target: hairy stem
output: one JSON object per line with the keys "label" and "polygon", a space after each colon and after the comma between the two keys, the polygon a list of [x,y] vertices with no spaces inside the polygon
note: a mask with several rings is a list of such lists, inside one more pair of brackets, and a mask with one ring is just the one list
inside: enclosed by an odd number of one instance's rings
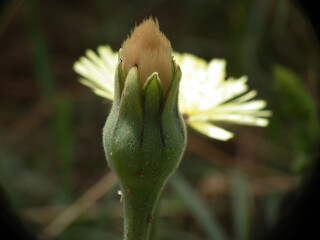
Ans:
{"label": "hairy stem", "polygon": [[158,200],[161,190],[159,187],[155,187],[155,189],[150,191],[141,191],[141,189],[123,189],[124,205],[124,240],[149,240],[150,238],[151,229],[154,219],[154,214]]}

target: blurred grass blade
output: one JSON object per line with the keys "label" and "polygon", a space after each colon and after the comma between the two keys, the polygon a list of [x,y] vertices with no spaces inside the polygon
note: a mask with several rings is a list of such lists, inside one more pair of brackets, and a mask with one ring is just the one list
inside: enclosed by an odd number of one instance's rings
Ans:
{"label": "blurred grass blade", "polygon": [[192,187],[184,177],[177,171],[173,176],[170,183],[174,188],[188,207],[198,222],[200,227],[202,227],[207,236],[211,239],[218,240],[227,240],[228,238],[225,232],[220,225],[215,217],[205,204],[197,195],[196,191],[194,191]]}
{"label": "blurred grass blade", "polygon": [[71,196],[73,189],[73,174],[74,150],[74,136],[72,126],[72,106],[70,100],[65,96],[61,95],[55,99],[54,128],[54,133],[57,140],[57,146],[59,162],[58,165],[59,169],[58,170],[61,176],[60,181],[61,188],[60,197],[60,202],[70,202]]}
{"label": "blurred grass blade", "polygon": [[[120,196],[118,192],[120,188],[119,184],[114,184],[110,189],[102,198],[100,201],[103,207],[99,210],[99,213],[95,221],[94,220],[95,231],[91,236],[89,239],[107,239],[109,240],[109,238],[101,238],[99,234],[99,231],[104,232],[106,232],[106,226],[112,222],[114,222],[114,218],[112,216],[112,212],[114,212],[115,206],[115,204],[119,204],[120,200]],[[119,198],[115,198],[116,195]]]}
{"label": "blurred grass blade", "polygon": [[246,180],[239,174],[235,174],[232,178],[231,198],[232,204],[234,233],[235,235],[234,240],[245,240],[249,239],[250,215],[250,207],[251,205],[248,192]]}
{"label": "blurred grass blade", "polygon": [[272,229],[274,226],[277,220],[279,212],[279,207],[281,203],[282,197],[282,195],[280,194],[272,194],[265,196],[263,200],[263,204],[264,210],[265,220],[267,224],[268,229]]}
{"label": "blurred grass blade", "polygon": [[89,189],[79,198],[71,205],[67,208],[61,213],[45,228],[43,230],[41,234],[41,238],[48,239],[55,239],[71,225],[75,221],[84,213],[89,209],[111,189],[116,183],[116,177],[111,171],[103,176],[100,180]]}
{"label": "blurred grass blade", "polygon": [[[21,6],[22,0],[16,0],[12,1],[8,1],[1,4],[3,5],[0,5],[1,12],[0,13],[0,40],[1,40],[8,25],[16,13],[20,6]],[[2,10],[1,8],[2,6]]]}
{"label": "blurred grass blade", "polygon": [[48,107],[53,114],[52,130],[52,134],[55,138],[55,145],[53,151],[57,153],[57,160],[60,179],[61,192],[59,195],[59,202],[69,202],[70,197],[72,190],[72,181],[73,177],[72,170],[72,165],[74,154],[74,135],[72,129],[72,118],[71,113],[72,107],[69,100],[58,93],[55,84],[55,80],[52,72],[49,51],[42,28],[40,11],[39,8],[39,1],[34,0],[30,0],[28,4],[24,4],[25,16],[27,24],[29,39],[31,50],[33,69],[39,90]]}
{"label": "blurred grass blade", "polygon": [[28,30],[29,40],[30,45],[32,53],[32,59],[33,69],[37,82],[40,91],[43,97],[48,101],[52,103],[55,92],[55,87],[54,78],[51,71],[50,67],[49,54],[44,36],[42,32],[41,20],[39,14],[39,10],[37,4],[35,4],[39,1],[29,0],[28,4],[24,4],[25,16]]}

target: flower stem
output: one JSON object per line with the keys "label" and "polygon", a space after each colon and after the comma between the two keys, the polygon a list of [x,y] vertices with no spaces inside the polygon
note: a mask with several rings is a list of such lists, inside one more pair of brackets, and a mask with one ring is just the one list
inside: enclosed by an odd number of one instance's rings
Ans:
{"label": "flower stem", "polygon": [[157,187],[150,191],[143,189],[135,188],[137,189],[125,189],[124,190],[122,186],[123,191],[124,203],[124,240],[149,240],[150,238],[151,229],[154,219],[154,214],[158,200],[161,190]]}

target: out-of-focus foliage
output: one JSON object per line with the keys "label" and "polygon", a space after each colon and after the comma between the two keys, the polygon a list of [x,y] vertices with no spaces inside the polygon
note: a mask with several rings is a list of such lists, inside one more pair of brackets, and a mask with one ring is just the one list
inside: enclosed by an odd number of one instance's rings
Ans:
{"label": "out-of-focus foliage", "polygon": [[[164,192],[158,213],[160,217],[155,232],[159,239],[186,240],[219,238],[230,239],[251,239],[256,235],[260,236],[274,225],[281,212],[281,199],[299,187],[297,181],[301,175],[307,176],[314,157],[320,151],[316,149],[319,128],[318,117],[319,109],[318,103],[320,71],[319,48],[310,25],[296,6],[287,0],[172,1],[168,0],[148,1],[140,0],[96,1],[76,0],[34,0],[26,1],[16,0],[6,2],[0,13],[0,184],[6,191],[13,205],[25,222],[36,235],[50,234],[54,239],[121,239],[123,227],[120,198],[117,194],[118,187],[108,169],[103,152],[101,131],[110,108],[110,102],[101,99],[77,81],[77,76],[72,69],[73,63],[88,49],[107,44],[117,50],[134,24],[151,15],[159,19],[161,29],[171,41],[174,50],[181,53],[188,52],[205,59],[224,58],[227,62],[227,76],[239,77],[247,74],[249,88],[258,90],[258,97],[267,101],[267,109],[274,112],[268,128],[240,127],[221,122],[216,124],[235,133],[235,138],[225,143],[206,138],[189,129],[188,146],[177,177],[173,178]],[[101,181],[107,179],[105,185]]]}
{"label": "out-of-focus foliage", "polygon": [[273,79],[274,77],[273,87],[275,91],[276,97],[273,122],[269,132],[275,144],[289,151],[292,161],[293,170],[305,173],[308,167],[312,164],[312,160],[316,157],[319,138],[319,123],[317,115],[317,110],[315,104],[308,91],[307,91],[300,78],[289,69],[277,64],[273,70]]}

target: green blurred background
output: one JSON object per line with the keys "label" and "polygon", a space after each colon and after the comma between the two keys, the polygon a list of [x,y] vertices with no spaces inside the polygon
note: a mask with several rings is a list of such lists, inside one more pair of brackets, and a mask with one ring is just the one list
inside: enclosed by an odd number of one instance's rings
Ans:
{"label": "green blurred background", "polygon": [[223,58],[227,60],[227,75],[235,77],[248,75],[250,88],[259,90],[258,98],[266,100],[273,115],[267,128],[246,127],[219,123],[219,125],[235,132],[235,138],[227,142],[212,140],[190,130],[187,149],[178,173],[172,179],[162,195],[155,235],[160,239],[185,240],[207,239],[224,240],[232,239],[239,240],[253,239],[272,228],[277,222],[277,218],[294,200],[301,186],[312,170],[312,161],[319,152],[318,94],[319,89],[319,47],[310,23],[299,7],[288,0],[220,0],[178,1],[161,0],[109,1],[98,0],[90,1],[36,0],[24,1],[16,0],[3,2],[0,15],[0,184],[25,223],[35,234],[46,239],[101,239],[120,240],[122,236],[122,205],[119,201],[118,186],[105,161],[101,134],[111,103],[95,95],[77,81],[78,76],[72,71],[72,65],[88,48],[95,49],[99,45],[109,44],[116,51],[136,23],[149,16],[157,16],[162,30],[170,40],[175,51],[192,53],[207,60],[214,58]]}

